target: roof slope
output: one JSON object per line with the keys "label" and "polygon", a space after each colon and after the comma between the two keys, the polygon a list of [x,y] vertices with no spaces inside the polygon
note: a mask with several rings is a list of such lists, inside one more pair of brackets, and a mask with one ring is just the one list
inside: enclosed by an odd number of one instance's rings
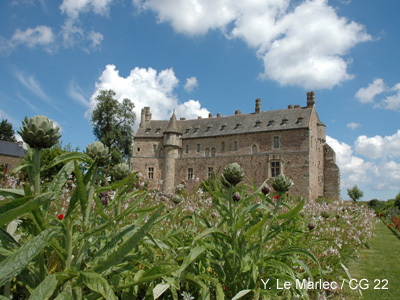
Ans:
{"label": "roof slope", "polygon": [[[178,131],[183,133],[182,138],[196,138],[238,134],[245,133],[271,131],[293,129],[304,128],[308,128],[312,113],[313,107],[296,108],[270,111],[265,111],[260,113],[242,114],[220,117],[204,118],[188,120],[178,120],[174,125]],[[150,120],[145,123],[145,126],[139,127],[134,138],[142,138],[146,137],[153,138],[162,137],[163,133],[166,131],[170,121]]]}
{"label": "roof slope", "polygon": [[24,149],[17,144],[12,142],[0,140],[0,154],[5,155],[17,157],[25,157],[25,153]]}

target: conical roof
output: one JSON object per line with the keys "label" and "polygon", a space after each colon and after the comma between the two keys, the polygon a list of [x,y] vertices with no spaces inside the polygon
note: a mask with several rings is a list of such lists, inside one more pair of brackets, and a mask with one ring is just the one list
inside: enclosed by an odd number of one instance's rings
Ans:
{"label": "conical roof", "polygon": [[173,114],[164,133],[173,133],[182,134],[181,130],[180,132],[180,127],[177,123],[176,117],[175,115],[175,111],[174,109]]}

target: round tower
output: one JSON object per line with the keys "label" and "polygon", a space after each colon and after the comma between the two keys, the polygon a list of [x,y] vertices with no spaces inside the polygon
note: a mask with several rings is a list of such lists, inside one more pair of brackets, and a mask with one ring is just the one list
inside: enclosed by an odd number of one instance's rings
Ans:
{"label": "round tower", "polygon": [[166,130],[164,131],[163,136],[163,143],[165,155],[164,162],[162,178],[163,180],[162,191],[166,193],[173,193],[175,185],[174,179],[175,177],[175,161],[178,156],[178,150],[182,147],[182,143],[181,138],[182,133],[179,128],[174,111]]}

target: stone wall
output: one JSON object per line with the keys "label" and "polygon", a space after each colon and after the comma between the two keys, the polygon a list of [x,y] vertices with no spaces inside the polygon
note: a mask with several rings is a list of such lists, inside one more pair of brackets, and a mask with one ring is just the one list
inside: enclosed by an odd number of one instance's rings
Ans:
{"label": "stone wall", "polygon": [[338,167],[336,163],[336,155],[333,149],[329,145],[325,144],[324,149],[324,197],[332,199],[340,199],[340,172]]}
{"label": "stone wall", "polygon": [[13,156],[4,155],[0,155],[0,165],[2,165],[6,167],[7,169],[7,173],[10,173],[14,168],[20,164],[21,160],[21,158]]}

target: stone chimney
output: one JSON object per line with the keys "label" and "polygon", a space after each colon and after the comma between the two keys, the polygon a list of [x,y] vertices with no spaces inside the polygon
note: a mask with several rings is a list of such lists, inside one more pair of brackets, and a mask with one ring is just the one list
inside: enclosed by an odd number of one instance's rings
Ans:
{"label": "stone chimney", "polygon": [[152,114],[150,112],[150,107],[145,107],[145,121],[150,121],[152,116]]}
{"label": "stone chimney", "polygon": [[236,110],[235,113],[235,115],[241,115],[241,111],[240,110]]}
{"label": "stone chimney", "polygon": [[211,113],[209,113],[208,117],[211,118],[213,117],[213,114]]}
{"label": "stone chimney", "polygon": [[313,107],[311,106],[315,105],[315,92],[313,91],[309,91],[311,92],[307,92],[307,107]]}
{"label": "stone chimney", "polygon": [[143,109],[142,107],[141,114],[141,122],[139,126],[142,127],[144,127],[145,122],[151,120],[151,118],[150,107],[144,107]]}
{"label": "stone chimney", "polygon": [[261,113],[261,100],[262,99],[258,98],[254,101],[256,101],[255,108],[255,112],[256,114]]}

